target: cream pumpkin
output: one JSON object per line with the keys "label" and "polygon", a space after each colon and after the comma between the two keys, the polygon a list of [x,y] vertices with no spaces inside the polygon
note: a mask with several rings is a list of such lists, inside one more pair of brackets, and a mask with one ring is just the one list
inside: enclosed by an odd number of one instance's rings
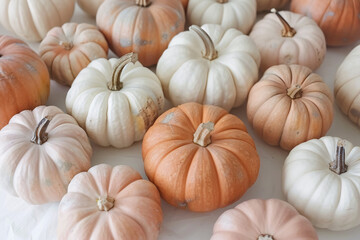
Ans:
{"label": "cream pumpkin", "polygon": [[290,1],[288,0],[257,0],[257,11],[260,12],[269,10],[273,8],[281,9],[282,8]]}
{"label": "cream pumpkin", "polygon": [[79,127],[74,118],[64,113],[58,108],[53,106],[47,107],[43,106],[39,106],[32,111],[26,110],[12,117],[8,125],[3,128],[0,132],[0,183],[3,188],[12,195],[17,196],[32,204],[41,204],[49,202],[59,201],[66,192],[70,180],[78,173],[89,169],[92,149],[87,136],[83,129]]}
{"label": "cream pumpkin", "polygon": [[256,0],[189,0],[187,11],[187,20],[189,25],[196,25],[200,26],[204,24],[218,24],[227,29],[231,28],[235,28],[239,30],[245,34],[249,33],[256,19]]}
{"label": "cream pumpkin", "polygon": [[282,182],[283,192],[289,203],[293,205],[298,211],[306,217],[317,227],[339,231],[352,228],[360,224],[360,204],[359,200],[360,190],[359,178],[360,174],[360,148],[353,146],[350,142],[334,137],[327,136],[320,139],[314,139],[299,145],[292,150],[285,161],[283,169],[283,178]]}
{"label": "cream pumpkin", "polygon": [[144,67],[137,60],[137,54],[130,53],[125,55],[119,59],[98,59],[93,61],[83,70],[79,74],[73,83],[66,97],[66,107],[68,112],[78,121],[79,125],[85,129],[91,139],[96,143],[102,146],[114,146],[118,148],[128,147],[136,141],[141,140],[146,131],[153,123],[162,110],[164,103],[164,98],[160,82],[156,75],[150,70]]}
{"label": "cream pumpkin", "polygon": [[294,207],[284,201],[276,199],[263,200],[259,199],[253,199],[241,203],[234,208],[226,211],[218,218],[214,226],[211,240],[237,240],[241,239],[256,240],[318,240],[317,234],[310,221],[298,213]]}
{"label": "cream pumpkin", "polygon": [[190,26],[190,31],[183,32],[173,38],[168,47],[159,60],[156,70],[156,73],[162,83],[165,95],[175,106],[187,102],[196,102],[204,104],[216,105],[224,108],[229,111],[231,108],[241,106],[247,97],[249,90],[258,79],[258,70],[260,63],[260,54],[252,40],[247,36],[235,29],[225,30],[222,26],[211,24],[207,24],[201,27],[195,26]]}
{"label": "cream pumpkin", "polygon": [[112,167],[108,165],[102,164],[93,167],[87,172],[78,174],[71,182],[68,189],[68,193],[62,199],[59,206],[58,225],[58,240],[65,240],[105,239],[124,240],[155,240],[157,239],[162,221],[162,214],[160,196],[158,191],[154,185],[150,182],[142,179],[139,173],[127,166],[118,166]]}
{"label": "cream pumpkin", "polygon": [[82,9],[91,16],[95,17],[98,9],[100,6],[104,1],[105,0],[77,0],[77,2],[80,8]]}
{"label": "cream pumpkin", "polygon": [[253,39],[261,54],[261,64],[260,69],[262,73],[268,68],[274,65],[283,64],[297,64],[309,67],[313,70],[317,69],[323,61],[326,53],[326,41],[323,33],[316,23],[311,19],[305,16],[287,11],[277,12],[274,8],[272,13],[268,13],[264,18],[256,23],[249,36]]}
{"label": "cream pumpkin", "polygon": [[0,0],[0,23],[8,30],[14,33],[20,37],[30,41],[38,41],[42,40],[50,29],[56,26],[60,26],[64,23],[70,20],[73,14],[75,5],[75,0],[39,0],[35,1],[27,0],[18,1],[14,0]]}

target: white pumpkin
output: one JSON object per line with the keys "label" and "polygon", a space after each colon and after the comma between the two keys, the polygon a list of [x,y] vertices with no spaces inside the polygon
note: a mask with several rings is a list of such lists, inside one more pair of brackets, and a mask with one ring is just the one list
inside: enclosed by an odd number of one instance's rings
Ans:
{"label": "white pumpkin", "polygon": [[60,26],[64,23],[70,20],[73,14],[75,5],[75,0],[19,0],[21,1],[13,0],[0,0],[0,23],[8,30],[14,33],[20,37],[30,41],[38,41],[42,40],[50,29],[56,26]]}
{"label": "white pumpkin", "polygon": [[293,205],[299,212],[310,220],[316,227],[325,228],[332,230],[346,230],[360,224],[360,203],[359,199],[360,193],[360,148],[353,146],[350,142],[334,137],[327,136],[320,139],[314,139],[299,145],[292,150],[285,161],[283,169],[283,192],[289,203]]}
{"label": "white pumpkin", "polygon": [[347,57],[344,60],[338,69],[336,75],[334,91],[335,95],[336,101],[342,111],[355,123],[360,127],[360,45],[351,51]]}
{"label": "white pumpkin", "polygon": [[252,40],[247,36],[235,29],[230,29],[226,30],[222,26],[211,24],[206,24],[201,28],[195,25],[190,27],[190,31],[183,32],[174,37],[170,43],[168,48],[163,54],[159,60],[157,67],[156,72],[162,84],[166,96],[174,105],[178,105],[188,102],[196,102],[204,104],[216,105],[228,110],[234,107],[237,107],[244,103],[250,89],[258,79],[258,70],[260,63],[260,54]]}
{"label": "white pumpkin", "polygon": [[281,9],[282,8],[290,1],[288,0],[257,0],[257,11],[260,12],[269,10],[273,8]]}
{"label": "white pumpkin", "polygon": [[164,107],[164,98],[160,82],[156,75],[150,70],[137,61],[137,54],[133,53],[129,53],[118,59],[98,59],[91,62],[86,68],[82,70],[74,81],[66,97],[66,107],[68,112],[78,121],[79,125],[85,129],[91,139],[96,143],[102,146],[113,146],[119,148],[127,147],[137,141],[142,139],[146,131],[153,123]]}
{"label": "white pumpkin", "polygon": [[104,1],[105,0],[77,0],[77,2],[80,8],[84,10],[85,12],[94,17],[96,16],[97,11],[99,7]]}
{"label": "white pumpkin", "polygon": [[210,23],[213,24],[218,24],[222,26],[226,29],[235,28],[243,32],[243,33],[248,34],[256,20],[256,0],[190,0],[188,4],[187,13],[187,20],[189,25],[196,25],[201,26],[201,25]]}

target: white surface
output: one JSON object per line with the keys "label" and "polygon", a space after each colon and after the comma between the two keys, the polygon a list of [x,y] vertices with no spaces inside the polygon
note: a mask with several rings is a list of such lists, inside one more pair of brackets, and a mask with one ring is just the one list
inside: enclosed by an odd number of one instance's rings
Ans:
{"label": "white surface", "polygon": [[[277,147],[270,147],[257,137],[247,122],[245,106],[232,110],[231,112],[244,121],[248,128],[250,135],[254,138],[261,161],[260,173],[256,183],[246,193],[241,199],[228,207],[207,213],[195,213],[173,207],[163,201],[162,203],[164,218],[159,239],[181,240],[186,239],[210,239],[213,225],[220,214],[246,200],[254,198],[283,198],[281,190],[281,172],[283,163],[288,153]],[[0,191],[0,239],[33,239],[46,240],[55,239],[56,230],[56,203],[40,206],[29,206],[20,199],[16,199]],[[126,164],[137,170],[145,177],[141,155],[141,143],[139,142],[128,148],[120,150],[113,148],[103,148],[93,144],[94,150],[92,165],[107,163],[113,165]],[[360,146],[360,128],[353,124],[334,104],[334,122],[327,135],[341,137],[350,141],[355,145]],[[335,73],[339,65],[345,57],[356,44],[346,47],[328,49],[325,60],[321,66],[316,72],[321,75],[330,88],[333,89]],[[327,230],[317,229],[320,240],[352,240],[360,238],[360,226],[351,230],[339,232],[334,232]],[[65,98],[68,88],[60,85],[52,80],[50,97],[47,103],[49,105],[55,105],[65,110]],[[84,14],[78,7],[72,20],[72,22],[86,22],[95,24],[95,20]],[[34,226],[40,227],[35,234],[31,235],[30,230]],[[30,45],[37,51],[39,43],[34,43]],[[0,34],[9,34],[1,26]],[[21,231],[23,236],[16,237],[15,233]],[[53,221],[45,221],[40,219],[49,219]],[[29,217],[22,217],[25,213]],[[43,235],[35,235],[39,232]],[[110,57],[115,56],[110,53]]]}

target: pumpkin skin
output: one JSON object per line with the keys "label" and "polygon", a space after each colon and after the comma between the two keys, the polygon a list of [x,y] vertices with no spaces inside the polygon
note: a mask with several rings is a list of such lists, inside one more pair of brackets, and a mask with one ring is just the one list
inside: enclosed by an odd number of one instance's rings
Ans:
{"label": "pumpkin skin", "polygon": [[8,30],[22,38],[29,41],[38,41],[42,40],[50,29],[56,26],[60,26],[64,23],[69,21],[73,15],[75,4],[75,0],[39,0],[35,1],[25,0],[20,1],[12,0],[0,0],[0,23]]}
{"label": "pumpkin skin", "polygon": [[333,116],[333,97],[330,90],[323,81],[320,76],[312,72],[309,68],[298,65],[278,65],[270,68],[265,72],[263,78],[250,90],[247,107],[247,115],[249,122],[253,127],[256,133],[267,143],[274,146],[279,146],[286,150],[290,150],[297,145],[310,139],[324,136],[332,124]]}
{"label": "pumpkin skin", "polygon": [[[164,107],[164,98],[160,82],[156,75],[149,69],[145,68],[137,60],[135,54],[130,53],[124,56],[120,59],[98,59],[93,61],[83,70],[79,74],[73,83],[66,97],[66,109],[78,122],[80,126],[84,128],[91,139],[100,146],[113,146],[119,148],[127,147],[142,139],[146,131],[153,123]],[[109,84],[114,80],[122,86],[117,89],[111,89]],[[114,69],[120,70],[117,76]],[[123,65],[118,68],[120,61]]]}
{"label": "pumpkin skin", "polygon": [[[132,52],[138,53],[140,62],[145,66],[150,66],[156,64],[159,58],[168,45],[171,39],[178,33],[184,31],[185,21],[185,16],[183,7],[180,1],[168,0],[107,0],[99,8],[96,18],[96,22],[99,29],[103,32],[112,51],[119,56]],[[150,4],[146,8],[145,4]]]}
{"label": "pumpkin skin", "polygon": [[181,0],[182,6],[183,4],[184,9],[187,9],[188,1],[190,0]]}
{"label": "pumpkin skin", "polygon": [[312,0],[292,0],[291,3],[290,8],[292,12],[296,12],[307,16],[313,19],[321,28],[325,35],[326,41],[328,46],[339,46],[348,45],[360,40],[360,20],[359,16],[360,12],[360,1],[344,0],[340,1],[336,0],[324,0],[320,1]]}
{"label": "pumpkin skin", "polygon": [[[350,142],[334,137],[327,136],[320,139],[314,139],[299,145],[292,150],[284,163],[282,184],[283,192],[289,203],[293,205],[297,210],[311,221],[314,226],[321,228],[327,228],[331,230],[340,231],[349,229],[360,224],[360,203],[357,198],[360,194],[360,185],[358,184],[360,164],[360,148],[353,146]],[[347,167],[347,171],[340,174],[334,172],[328,167],[338,160],[343,160]],[[337,153],[339,146],[344,148],[338,152],[345,154],[342,157],[338,158]],[[342,169],[338,168],[333,170],[341,170]],[[342,163],[336,165],[340,167]]]}
{"label": "pumpkin skin", "polygon": [[4,35],[0,37],[0,104],[0,129],[6,125],[12,116],[21,111],[27,109],[32,109],[40,105],[45,104],[48,98],[50,89],[50,79],[48,71],[45,64],[35,52],[24,42],[18,39]]}
{"label": "pumpkin skin", "polygon": [[104,1],[105,0],[77,0],[77,2],[80,8],[90,15],[90,16],[95,17],[98,9],[100,6]]}
{"label": "pumpkin skin", "polygon": [[106,164],[102,164],[93,167],[87,172],[81,173],[74,177],[69,186],[68,193],[64,196],[59,205],[58,228],[58,240],[65,240],[105,239],[138,240],[155,240],[157,239],[162,221],[162,214],[160,196],[158,191],[154,185],[150,182],[142,179],[139,173],[127,166],[118,166],[112,167]]}
{"label": "pumpkin skin", "polygon": [[189,0],[187,11],[187,20],[189,25],[196,25],[201,26],[205,24],[218,24],[227,29],[231,28],[235,28],[239,30],[245,34],[249,33],[256,19],[256,0]]}
{"label": "pumpkin skin", "polygon": [[50,30],[41,43],[39,49],[39,53],[42,59],[46,64],[50,73],[51,78],[62,84],[70,86],[80,71],[88,65],[93,60],[100,58],[107,58],[108,46],[105,38],[99,30],[95,26],[84,23],[79,24],[75,23],[67,23],[60,27],[56,27]]}
{"label": "pumpkin skin", "polygon": [[191,26],[189,31],[183,32],[174,37],[170,43],[168,48],[160,58],[156,69],[156,73],[162,83],[165,95],[175,106],[188,102],[195,102],[212,105],[220,106],[229,111],[231,108],[240,106],[244,103],[251,88],[258,79],[258,71],[260,63],[260,54],[252,40],[247,36],[235,29],[230,29],[226,30],[222,26],[211,24],[206,24],[200,28],[196,26]]}
{"label": "pumpkin skin", "polygon": [[318,240],[316,232],[309,220],[308,220],[297,212],[296,209],[286,202],[281,200],[275,199],[264,200],[258,199],[253,199],[241,203],[234,208],[226,211],[219,217],[214,226],[211,240],[234,240],[243,239],[266,240],[287,240],[291,239],[312,240]]}
{"label": "pumpkin skin", "polygon": [[[221,108],[214,106],[195,103],[187,103],[173,108],[162,114],[144,136],[142,147],[142,153],[146,175],[157,186],[163,199],[173,206],[188,209],[192,211],[201,212],[209,211],[226,206],[239,199],[256,180],[258,175],[260,162],[253,140],[246,131],[246,127],[240,119]],[[212,124],[213,130],[206,132],[208,126]],[[194,132],[197,137],[194,138]]]}
{"label": "pumpkin skin", "polygon": [[260,71],[263,72],[272,66],[282,64],[297,64],[306,66],[314,70],[320,66],[324,59],[326,52],[326,43],[324,35],[321,30],[313,20],[305,16],[287,11],[281,11],[276,14],[280,14],[294,31],[286,30],[284,25],[274,13],[269,13],[261,20],[256,23],[249,36],[253,39],[261,54],[261,60]]}
{"label": "pumpkin skin", "polygon": [[336,74],[334,92],[336,101],[342,112],[346,114],[353,122],[360,126],[360,70],[360,66],[359,62],[360,58],[360,45],[351,51],[348,55],[343,61],[338,69]]}
{"label": "pumpkin skin", "polygon": [[[85,131],[79,127],[74,118],[62,112],[59,108],[52,106],[39,106],[32,111],[26,110],[12,117],[8,125],[3,128],[0,132],[0,183],[3,188],[12,195],[17,196],[32,204],[43,204],[49,202],[60,201],[62,197],[67,191],[67,187],[71,179],[78,173],[89,169],[92,149]],[[38,124],[41,124],[46,117],[49,121],[48,126],[37,129]],[[36,139],[32,138],[33,134],[39,131]]]}
{"label": "pumpkin skin", "polygon": [[257,0],[257,12],[267,11],[273,8],[281,9],[290,1],[288,0]]}

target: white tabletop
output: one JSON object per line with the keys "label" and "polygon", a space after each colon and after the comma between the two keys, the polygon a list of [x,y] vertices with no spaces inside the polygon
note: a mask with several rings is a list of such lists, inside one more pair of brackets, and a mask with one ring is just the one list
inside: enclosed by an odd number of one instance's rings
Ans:
{"label": "white tabletop", "polygon": [[[281,189],[282,164],[289,153],[277,147],[272,147],[263,142],[253,131],[246,118],[246,107],[244,106],[230,111],[245,122],[249,132],[255,141],[261,161],[260,173],[256,182],[245,194],[240,200],[225,208],[206,213],[194,213],[186,210],[178,209],[162,201],[164,217],[159,238],[163,240],[206,239],[210,238],[215,220],[225,211],[248,199],[257,198],[267,199],[274,198],[284,199]],[[56,239],[57,209],[58,202],[39,206],[32,206],[1,191],[0,206],[0,239],[22,239],[47,240]],[[146,179],[141,154],[141,141],[132,146],[125,149],[105,148],[92,144],[94,152],[92,160],[92,165],[103,163],[114,165],[127,164],[138,171]],[[336,70],[345,57],[357,44],[351,46],[339,48],[329,48],[324,61],[321,66],[316,72],[321,75],[330,88],[333,89]],[[335,104],[334,109],[334,120],[332,126],[327,135],[340,137],[348,140],[355,145],[360,146],[360,127],[355,126],[341,111]],[[360,226],[350,230],[338,232],[320,229],[316,229],[320,240],[349,240],[360,239]],[[47,105],[56,105],[65,111],[65,97],[69,88],[58,84],[51,80],[51,91]],[[88,16],[77,7],[71,22],[85,22],[95,24],[95,19]],[[14,35],[5,30],[0,25],[0,34]],[[39,43],[30,43],[31,47],[37,52]],[[111,52],[109,57],[116,57]]]}

